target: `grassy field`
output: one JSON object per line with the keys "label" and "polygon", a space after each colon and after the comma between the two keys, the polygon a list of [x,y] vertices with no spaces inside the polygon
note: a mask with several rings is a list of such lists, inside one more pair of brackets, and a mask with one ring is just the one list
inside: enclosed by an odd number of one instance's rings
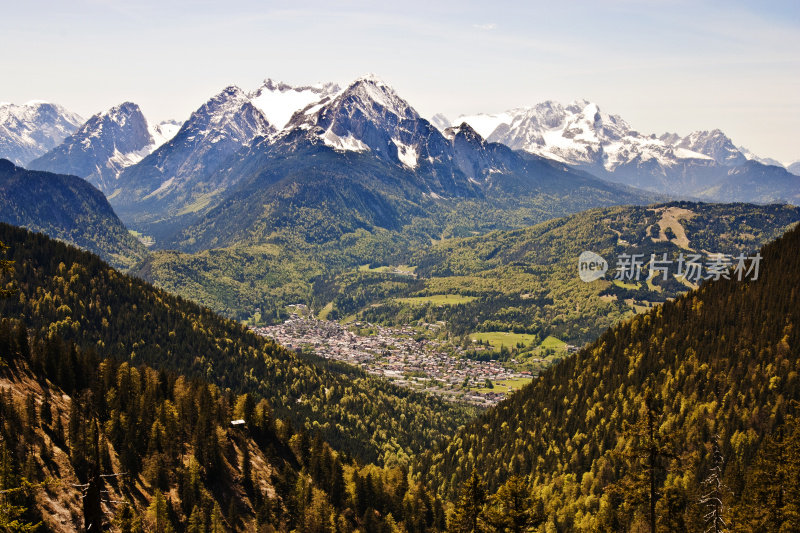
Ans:
{"label": "grassy field", "polygon": [[549,336],[543,340],[539,347],[544,349],[551,348],[557,350],[561,350],[565,349],[566,343],[558,338],[551,336]]}
{"label": "grassy field", "polygon": [[194,198],[193,202],[183,207],[178,213],[178,215],[183,215],[196,212],[201,210],[207,206],[211,201],[217,193],[213,192],[200,195]]}
{"label": "grassy field", "polygon": [[493,383],[494,387],[490,389],[485,387],[471,387],[472,390],[483,393],[489,392],[506,393],[506,394],[519,389],[531,381],[532,378],[515,378],[517,379],[500,380]]}
{"label": "grassy field", "polygon": [[634,290],[639,288],[641,284],[637,283],[626,283],[620,280],[613,280],[613,284],[619,287],[630,290]]}
{"label": "grassy field", "polygon": [[527,354],[527,357],[540,359],[543,361],[537,365],[539,370],[551,364],[562,357],[566,354],[566,347],[567,343],[553,336],[548,336],[532,351]]}
{"label": "grassy field", "polygon": [[488,341],[493,348],[499,349],[503,346],[510,348],[515,347],[518,343],[522,343],[526,347],[532,342],[536,340],[536,336],[528,334],[521,334],[505,332],[478,332],[470,335],[471,340]]}
{"label": "grassy field", "polygon": [[418,297],[398,298],[394,300],[397,302],[412,305],[424,305],[431,304],[439,306],[452,305],[467,303],[475,300],[476,298],[471,296],[467,296],[447,294],[439,294],[435,295]]}
{"label": "grassy field", "polygon": [[144,246],[149,247],[155,244],[155,240],[151,237],[143,234],[137,231],[128,229],[129,233],[139,240]]}
{"label": "grassy field", "polygon": [[330,302],[324,306],[320,311],[317,317],[321,320],[326,320],[329,314],[333,309],[333,302]]}

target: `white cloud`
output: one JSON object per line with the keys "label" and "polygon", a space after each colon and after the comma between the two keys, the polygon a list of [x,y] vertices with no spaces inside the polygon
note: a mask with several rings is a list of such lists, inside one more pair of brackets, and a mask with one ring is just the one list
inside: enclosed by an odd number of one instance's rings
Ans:
{"label": "white cloud", "polygon": [[480,30],[487,31],[491,31],[496,29],[497,28],[497,24],[493,23],[488,23],[484,24],[473,24],[473,27]]}

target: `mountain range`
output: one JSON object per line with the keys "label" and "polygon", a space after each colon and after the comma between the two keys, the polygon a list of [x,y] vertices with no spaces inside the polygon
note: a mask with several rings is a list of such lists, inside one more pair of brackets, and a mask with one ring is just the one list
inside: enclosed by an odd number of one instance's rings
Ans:
{"label": "mountain range", "polygon": [[[31,170],[0,158],[0,493],[0,529],[88,530],[381,532],[644,531],[707,531],[709,516],[737,531],[800,531],[800,404],[799,367],[800,208],[791,205],[715,204],[664,200],[667,195],[797,201],[796,175],[754,159],[719,131],[644,136],[586,100],[563,107],[553,102],[503,115],[427,120],[380,78],[365,75],[342,88],[329,84],[295,87],[269,80],[253,92],[227,86],[180,124],[150,125],[139,107],[129,101],[74,126],[57,107],[5,106],[4,124],[14,123],[12,147],[30,161],[58,172]],[[412,390],[302,349],[288,350],[220,314],[252,323],[280,320],[302,303],[388,351],[392,341],[374,332],[393,324],[415,342],[442,341],[413,372],[386,367],[410,382],[457,343],[459,357],[492,359],[491,364],[521,365],[541,356],[551,359],[519,379],[530,383],[486,411]],[[708,262],[716,252],[748,254],[783,232],[757,254],[760,275],[738,280],[728,270],[692,284],[687,274],[642,279],[581,281],[575,269],[581,251],[591,250],[612,261],[627,253],[697,256]],[[518,340],[515,348],[475,349],[477,333]],[[553,360],[544,342],[554,335],[583,346]],[[36,136],[37,107],[52,111],[46,137]],[[150,251],[138,241],[136,231],[156,240]]]}
{"label": "mountain range", "polygon": [[[285,129],[274,135],[262,135],[227,161],[213,176],[213,183],[235,183],[217,205],[175,236],[172,244],[184,249],[208,248],[257,241],[286,226],[294,226],[292,212],[320,212],[325,229],[306,225],[301,230],[309,241],[322,242],[362,228],[401,229],[415,217],[428,219],[449,211],[461,200],[495,201],[507,207],[521,199],[550,194],[549,212],[574,210],[573,203],[640,201],[640,193],[610,184],[543,159],[516,153],[502,145],[484,142],[470,127],[452,128],[442,134],[385,83],[373,77],[365,77],[355,81],[334,97],[328,97],[296,113]],[[581,199],[566,193],[584,187],[587,192]],[[476,221],[485,223],[489,214]],[[260,232],[252,232],[255,227],[265,228]]]}
{"label": "mountain range", "polygon": [[[216,205],[238,178],[223,183],[210,178],[233,154],[261,136],[274,140],[295,128],[317,126],[316,114],[326,102],[340,96],[346,90],[332,83],[296,87],[269,79],[250,93],[231,85],[198,109],[187,121],[182,137],[169,147],[158,150],[177,133],[179,123],[171,122],[145,128],[141,111],[129,102],[95,116],[75,132],[79,118],[52,104],[4,105],[0,123],[6,123],[0,134],[6,145],[32,142],[32,132],[48,139],[26,158],[15,157],[12,148],[0,149],[19,164],[31,163],[32,168],[79,175],[101,188],[123,214],[123,218],[155,232],[164,237],[163,218],[190,219]],[[784,168],[774,159],[760,157],[735,144],[720,130],[699,131],[683,136],[673,133],[643,134],[633,129],[623,118],[603,112],[596,103],[578,99],[566,105],[550,101],[497,114],[464,115],[452,123],[442,114],[435,115],[429,123],[440,131],[467,122],[483,139],[560,162],[607,180],[672,196],[718,201],[788,202],[798,204],[798,161]],[[406,145],[401,138],[413,133],[409,130],[394,137],[377,136],[368,145],[372,154],[399,154],[406,162],[416,164],[418,154],[410,151],[420,145]],[[320,137],[327,146],[342,150],[359,150],[355,138],[336,134],[343,128],[342,118],[322,117],[325,133]],[[391,107],[391,102],[378,100],[378,105]],[[302,116],[293,120],[293,114],[302,111]],[[125,170],[125,180],[116,181]]]}
{"label": "mountain range", "polygon": [[[397,228],[403,213],[419,212],[418,203],[450,199],[481,199],[561,192],[575,186],[594,188],[610,198],[640,198],[635,191],[621,189],[549,161],[516,153],[500,145],[486,143],[467,126],[440,132],[387,84],[372,76],[362,77],[343,89],[331,84],[295,88],[269,79],[251,93],[231,85],[197,109],[171,138],[154,134],[137,105],[128,102],[93,117],[57,147],[31,163],[31,167],[85,177],[104,191],[120,217],[133,229],[155,237],[160,246],[189,246],[184,235],[198,233],[192,226],[216,216],[210,213],[224,202],[253,201],[253,180],[259,175],[258,193],[274,197],[276,190],[289,184],[282,176],[291,173],[293,186],[319,185],[320,173],[341,175],[341,181],[323,180],[322,185],[333,188],[326,197],[336,206],[339,198],[360,202],[367,212],[356,213],[339,203],[332,216],[362,219],[354,225]],[[359,166],[379,165],[369,171],[372,177],[355,184],[349,175],[355,160]],[[338,170],[322,169],[305,161],[313,153],[338,161]],[[214,242],[231,243],[235,235],[214,235]],[[302,194],[293,196],[292,204],[303,203]],[[351,192],[338,190],[340,183]],[[246,216],[258,214],[250,209]]]}
{"label": "mountain range", "polygon": [[58,146],[31,163],[32,167],[85,177],[102,190],[122,221],[155,245],[136,272],[154,283],[177,290],[231,316],[246,318],[250,309],[307,300],[311,279],[325,272],[342,272],[365,262],[389,263],[404,253],[437,240],[519,228],[591,208],[624,204],[647,204],[677,195],[724,200],[800,202],[799,178],[784,169],[749,159],[719,130],[688,135],[642,136],[619,117],[602,113],[596,105],[583,100],[566,106],[551,102],[495,116],[466,117],[449,127],[443,115],[427,121],[387,83],[369,74],[343,87],[330,84],[296,87],[270,80],[250,92],[231,85],[195,110],[173,135],[149,126],[139,107],[129,101],[93,117]]}
{"label": "mountain range", "polygon": [[788,169],[774,165],[775,161],[757,158],[749,152],[739,149],[721,130],[697,131],[683,137],[675,133],[643,134],[633,129],[622,117],[602,112],[596,103],[577,99],[566,106],[550,100],[531,107],[513,109],[503,113],[462,116],[455,123],[467,122],[488,140],[505,144],[512,148],[560,161],[608,180],[679,197],[691,197],[714,201],[790,202],[797,205],[800,200],[800,179]]}
{"label": "mountain range", "polygon": [[77,130],[56,147],[30,162],[28,168],[36,170],[43,170],[80,176],[107,193],[114,189],[118,175],[124,168],[135,164],[172,137],[180,126],[172,121],[150,126],[138,105],[130,102],[125,102],[105,112],[94,115]]}
{"label": "mountain range", "polygon": [[59,144],[83,123],[83,119],[78,115],[67,110],[61,106],[41,101],[32,101],[21,105],[17,105],[5,102],[0,103],[0,158],[8,159],[18,165],[26,165],[31,161],[47,152]]}

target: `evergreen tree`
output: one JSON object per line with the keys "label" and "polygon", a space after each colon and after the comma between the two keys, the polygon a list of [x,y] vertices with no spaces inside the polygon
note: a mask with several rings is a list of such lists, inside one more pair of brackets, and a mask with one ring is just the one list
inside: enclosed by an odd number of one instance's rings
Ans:
{"label": "evergreen tree", "polygon": [[490,498],[490,504],[487,514],[487,520],[498,532],[519,533],[526,532],[529,528],[537,526],[544,521],[544,517],[537,514],[537,509],[529,488],[524,479],[518,476],[512,476],[500,488],[496,494]]}
{"label": "evergreen tree", "polygon": [[[14,261],[3,258],[0,261],[0,282],[7,283],[4,278],[12,276],[14,273]],[[0,286],[0,298],[12,296],[18,291],[13,287],[9,288],[6,286]],[[0,241],[0,255],[5,256],[10,247]]]}
{"label": "evergreen tree", "polygon": [[0,531],[6,532],[33,533],[39,528],[40,523],[34,523],[28,519],[29,510],[24,503],[26,493],[31,490],[30,484],[24,478],[20,478],[15,471],[11,452],[8,447],[4,438],[0,434]]}
{"label": "evergreen tree", "polygon": [[208,533],[225,533],[226,531],[224,523],[224,519],[221,508],[217,502],[215,502],[212,510],[208,527]]}
{"label": "evergreen tree", "polygon": [[486,490],[480,476],[474,469],[471,475],[463,486],[459,497],[456,503],[451,525],[450,530],[459,533],[478,533],[486,531],[485,524],[485,518]]}
{"label": "evergreen tree", "polygon": [[678,459],[673,450],[672,435],[664,434],[660,429],[660,421],[663,414],[659,402],[649,389],[644,396],[644,401],[636,423],[627,427],[622,437],[632,445],[626,455],[629,463],[629,475],[617,484],[617,488],[621,490],[628,509],[632,512],[646,504],[646,514],[650,533],[656,533],[657,521],[656,507],[660,495],[658,489],[661,484],[665,470],[664,459]]}
{"label": "evergreen tree", "polygon": [[724,517],[724,510],[723,499],[725,495],[726,488],[722,480],[723,476],[724,460],[719,444],[719,436],[715,434],[712,444],[712,464],[709,475],[703,480],[703,487],[706,491],[700,499],[699,504],[705,507],[707,512],[704,516],[704,520],[707,532],[714,533],[722,533],[727,531],[728,525]]}
{"label": "evergreen tree", "polygon": [[189,518],[186,530],[186,533],[205,533],[206,529],[205,517],[202,509],[198,506],[194,506]]}
{"label": "evergreen tree", "polygon": [[137,533],[141,532],[141,522],[137,517],[129,501],[125,501],[118,509],[113,521],[113,525],[118,529],[120,533]]}
{"label": "evergreen tree", "polygon": [[169,516],[167,500],[159,489],[155,489],[150,504],[147,509],[147,514],[150,530],[154,533],[170,533],[174,531]]}

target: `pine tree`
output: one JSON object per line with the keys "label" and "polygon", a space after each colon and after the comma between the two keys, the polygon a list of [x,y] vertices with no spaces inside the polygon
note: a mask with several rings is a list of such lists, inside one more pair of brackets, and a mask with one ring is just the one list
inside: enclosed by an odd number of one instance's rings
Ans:
{"label": "pine tree", "polygon": [[205,533],[206,529],[206,525],[205,518],[204,514],[202,510],[199,506],[194,506],[189,518],[186,530],[186,533]]}
{"label": "pine tree", "polygon": [[649,528],[651,533],[656,533],[657,522],[656,507],[659,496],[658,489],[664,469],[662,464],[664,459],[677,459],[672,446],[672,436],[663,434],[659,429],[662,413],[658,402],[649,390],[645,394],[645,400],[637,423],[627,427],[623,434],[623,438],[632,444],[627,456],[630,466],[629,476],[615,485],[614,490],[620,490],[629,509],[634,509],[646,503]]}
{"label": "pine tree", "polygon": [[722,481],[724,464],[724,459],[719,444],[719,436],[715,434],[712,444],[712,464],[710,472],[703,482],[703,487],[706,491],[700,499],[699,504],[705,507],[707,511],[704,518],[707,533],[722,533],[727,531],[728,525],[723,515],[724,511],[723,498],[727,489]]}
{"label": "pine tree", "polygon": [[458,533],[478,533],[486,530],[484,522],[485,518],[486,490],[480,476],[477,471],[473,470],[471,476],[462,487],[460,495],[456,504],[451,526],[451,530]]}
{"label": "pine tree", "polygon": [[242,465],[241,469],[242,475],[242,484],[248,495],[252,495],[254,491],[252,475],[252,468],[250,451],[246,440],[242,440]]}
{"label": "pine tree", "polygon": [[521,533],[528,530],[528,528],[537,526],[543,521],[543,517],[537,515],[535,503],[530,493],[530,489],[524,479],[518,476],[511,476],[500,488],[490,501],[490,507],[487,513],[487,520],[498,532]]}
{"label": "pine tree", "polygon": [[344,477],[343,467],[341,462],[337,456],[333,462],[331,475],[332,475],[329,494],[331,502],[337,509],[343,505],[346,495],[346,487]]}
{"label": "pine tree", "polygon": [[137,518],[132,506],[127,500],[119,508],[113,520],[114,526],[118,529],[120,533],[137,533],[141,531],[141,524],[139,519]]}
{"label": "pine tree", "polygon": [[53,418],[50,394],[49,388],[45,388],[45,393],[42,400],[42,404],[40,410],[40,417],[42,425],[46,426],[50,426]]}
{"label": "pine tree", "polygon": [[23,500],[31,487],[27,480],[19,477],[15,470],[11,452],[8,447],[4,438],[0,434],[0,531],[7,532],[32,533],[36,531],[40,525],[27,520],[28,510]]}
{"label": "pine tree", "polygon": [[[0,259],[0,281],[5,282],[4,278],[12,276],[14,273],[14,261],[3,258],[4,259]],[[14,295],[17,291],[15,287],[9,288],[0,285],[0,297],[8,297]],[[0,241],[0,255],[5,255],[9,249],[7,245]]]}
{"label": "pine tree", "polygon": [[102,530],[104,526],[104,516],[101,505],[101,493],[103,486],[100,469],[98,426],[96,420],[90,427],[89,441],[91,449],[86,463],[87,481],[83,495],[83,504],[84,526],[86,533],[92,533]]}
{"label": "pine tree", "polygon": [[212,510],[208,527],[208,533],[225,533],[226,529],[224,523],[224,518],[219,504],[216,501]]}
{"label": "pine tree", "polygon": [[168,507],[168,503],[160,490],[156,489],[153,494],[150,504],[147,509],[147,514],[150,530],[154,533],[171,533],[173,529],[169,516]]}

